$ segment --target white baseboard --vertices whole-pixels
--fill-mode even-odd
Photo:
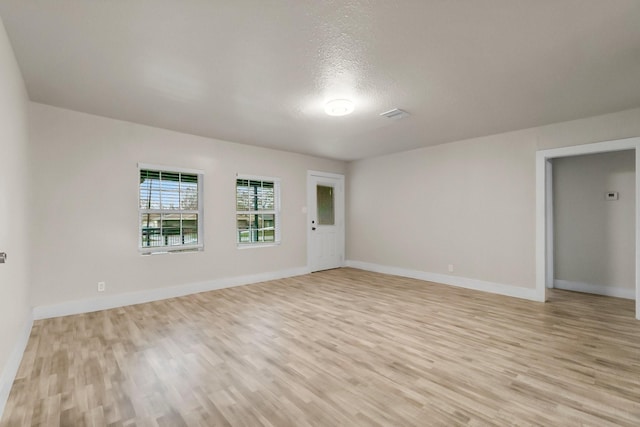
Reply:
[[[381,265],[359,261],[347,260],[346,266],[379,273],[388,274],[411,278],[475,290],[530,300],[543,302],[544,298],[537,293],[536,289],[503,284],[462,277],[421,271]]]
[[[171,287],[161,288],[144,291],[129,293],[65,302],[57,304],[42,306],[38,306],[33,309],[33,316],[35,320],[98,311],[171,298],[220,289],[303,275],[310,272],[307,267],[300,267],[291,269],[244,276],[225,278],[199,283],[194,283]]]
[[[0,419],[2,419],[5,407],[7,401],[14,381],[18,372],[22,358],[28,342],[34,320],[30,314],[25,323],[23,329],[0,375]]]
[[[565,290],[581,292],[628,299],[635,299],[635,289],[610,286],[563,280],[556,279],[553,283],[555,288]]]

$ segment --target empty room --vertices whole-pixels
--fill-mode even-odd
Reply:
[[[640,83],[640,3],[636,0],[273,0],[207,1],[197,0],[0,0],[0,426],[640,426]]]

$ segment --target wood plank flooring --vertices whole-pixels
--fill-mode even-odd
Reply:
[[[547,304],[531,302],[425,282],[349,269],[343,269],[105,311],[36,321],[0,426],[365,426],[542,425],[640,426],[640,322],[633,319],[633,301],[554,290]]]

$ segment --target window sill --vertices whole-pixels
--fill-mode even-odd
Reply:
[[[237,243],[237,249],[243,250],[244,249],[264,248],[271,247],[279,246],[281,242],[274,242],[272,243],[251,243],[241,244]]]
[[[194,253],[201,252],[205,251],[203,247],[189,247],[191,248],[169,249],[165,249],[167,250],[162,249],[150,251],[143,249],[139,249],[141,255],[145,256],[156,255],[172,255]]]

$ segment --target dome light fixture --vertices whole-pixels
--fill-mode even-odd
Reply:
[[[354,109],[354,105],[353,101],[346,99],[335,99],[328,101],[325,105],[325,111],[327,115],[334,116],[343,116],[352,113]]]

